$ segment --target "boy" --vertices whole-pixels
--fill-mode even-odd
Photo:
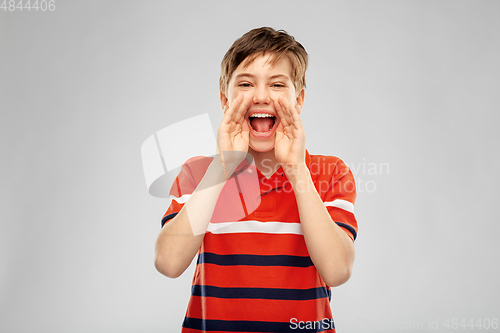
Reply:
[[[302,45],[284,31],[263,27],[250,31],[234,42],[221,63],[220,98],[224,116],[217,133],[218,155],[213,158],[192,158],[185,163],[171,189],[172,202],[162,220],[162,228],[156,243],[155,266],[160,273],[172,278],[180,276],[198,253],[191,297],[183,324],[183,332],[219,331],[230,332],[335,332],[330,305],[330,288],[344,283],[350,278],[354,257],[354,241],[357,231],[357,223],[352,210],[356,195],[353,175],[347,166],[336,157],[309,154],[305,147],[305,134],[299,117],[304,101],[308,56]]]

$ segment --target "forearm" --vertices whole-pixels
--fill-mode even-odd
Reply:
[[[225,173],[219,156],[216,156],[208,168],[202,180],[187,202],[175,217],[166,223],[160,232],[157,239],[155,249],[155,266],[159,272],[169,277],[174,278],[180,276],[190,264],[200,247],[218,199],[220,193],[226,182],[226,177],[230,176],[240,162],[229,163],[225,163],[226,171]]]
[[[308,169],[304,163],[287,173],[287,177],[291,183],[296,199],[302,228],[305,241],[311,259],[326,284],[333,287],[345,283],[350,277],[355,254],[353,242],[343,229],[336,224],[331,218],[318,193],[315,188]]]

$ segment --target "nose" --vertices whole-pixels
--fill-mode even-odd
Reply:
[[[269,91],[263,86],[259,86],[261,87],[256,88],[254,92],[253,101],[254,104],[270,104],[271,100],[270,98]]]

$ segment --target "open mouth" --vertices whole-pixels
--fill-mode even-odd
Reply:
[[[271,132],[276,122],[276,117],[271,115],[272,114],[254,114],[249,117],[249,123],[253,130],[259,134],[267,134]]]

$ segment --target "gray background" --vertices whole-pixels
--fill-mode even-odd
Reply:
[[[429,323],[444,332],[446,320],[490,320],[500,317],[498,193],[498,121],[500,81],[500,1],[350,1],[320,2],[290,1],[214,1],[210,2],[120,1],[57,1],[55,12],[0,11],[0,149],[1,158],[0,217],[0,332],[178,332],[186,309],[194,266],[174,281],[159,274],[153,266],[154,246],[167,201],[148,195],[141,164],[140,147],[145,139],[156,131],[194,115],[209,113],[215,131],[222,118],[218,90],[221,58],[234,40],[253,27],[267,26],[285,29],[304,45],[310,56],[305,104],[302,116],[310,153],[335,155],[344,159],[355,171],[359,191],[356,209],[359,227],[354,275],[348,283],[333,290],[332,308],[339,332],[429,331]],[[458,331],[486,331],[477,327]]]

